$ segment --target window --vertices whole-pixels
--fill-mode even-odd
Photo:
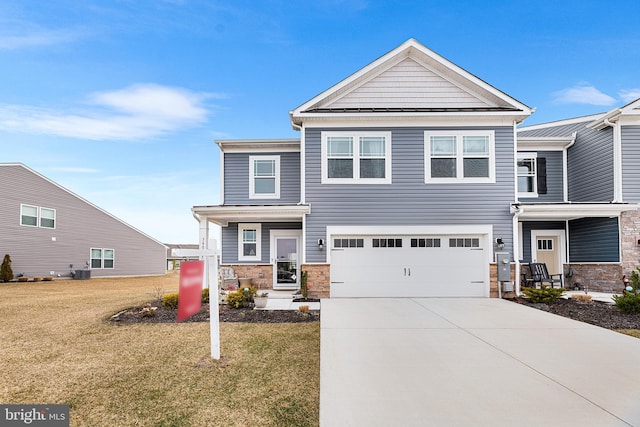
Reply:
[[[449,132],[425,132],[425,183],[450,182],[495,182],[494,167],[494,131],[451,131]]]
[[[377,184],[391,183],[391,132],[322,132],[322,183],[344,183]]]
[[[358,238],[346,238],[342,239],[336,238],[338,239],[334,239],[334,248],[363,248],[364,246],[364,239]]]
[[[518,195],[528,197],[537,197],[538,193],[537,194],[536,164],[536,153],[518,153],[517,172]]]
[[[540,251],[552,251],[554,250],[553,239],[538,239],[537,242],[537,249]]]
[[[22,204],[21,207],[21,225],[46,228],[55,228],[55,221],[56,213],[55,209],[26,205]]]
[[[38,226],[38,208],[34,206],[25,205],[21,205],[21,225],[32,226]]]
[[[250,172],[250,189],[249,198],[280,198],[280,156],[249,156]]]
[[[418,247],[423,248],[437,248],[441,246],[441,239],[439,238],[412,238],[411,241],[411,247],[414,248]]]
[[[90,261],[91,269],[113,269],[115,257],[113,249],[91,248],[90,252],[91,259]]]
[[[479,239],[477,238],[450,238],[449,241],[449,247],[468,248],[479,248]]]
[[[400,238],[385,238],[377,239],[379,238],[375,238],[373,239],[372,240],[372,246],[375,248],[401,248],[402,246],[402,239]]]
[[[241,261],[261,261],[261,224],[238,224],[238,240],[239,238],[238,247],[238,259]]]

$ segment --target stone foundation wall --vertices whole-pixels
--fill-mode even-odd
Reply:
[[[301,271],[307,271],[308,277],[307,276],[308,294],[308,298],[329,298],[330,294],[330,264],[303,264],[301,267]]]
[[[227,267],[232,267],[238,278],[247,277],[253,279],[252,284],[259,289],[271,289],[273,286],[273,266],[270,264],[248,265],[243,264],[229,265],[225,264],[220,266]]]
[[[564,287],[568,289],[574,289],[577,284],[581,289],[603,292],[622,292],[624,287],[622,282],[623,268],[621,264],[600,264],[594,263],[592,264],[578,264],[564,265]],[[573,276],[567,279],[567,275],[570,267]]]
[[[635,270],[636,267],[640,266],[640,245],[638,245],[638,241],[640,238],[640,212],[636,210],[637,211],[623,212],[621,215],[620,224],[622,239],[621,243],[622,251],[622,272],[629,277],[630,273]]]

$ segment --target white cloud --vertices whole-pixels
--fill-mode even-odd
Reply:
[[[21,34],[0,34],[0,50],[11,50],[35,47],[44,46],[48,46],[72,42],[81,37],[82,31],[68,29],[52,30],[36,28],[32,28]]]
[[[0,105],[0,129],[12,131],[55,135],[74,138],[96,140],[134,140],[154,137],[182,129],[196,126],[206,121],[208,112],[204,105],[205,99],[221,95],[191,92],[185,89],[151,84],[137,84],[118,90],[91,94],[88,98],[90,104],[79,111],[69,112],[60,111],[56,109],[17,105]]]
[[[634,101],[640,98],[640,88],[635,88],[631,89],[626,89],[620,90],[618,94],[623,101],[627,103],[633,102]]]
[[[558,91],[553,93],[553,102],[560,104],[585,104],[603,106],[608,106],[613,104],[617,101],[612,97],[603,93],[593,86],[588,84],[578,84],[578,85]]]

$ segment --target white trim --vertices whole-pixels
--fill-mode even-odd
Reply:
[[[539,204],[518,203],[509,207],[512,214],[518,213],[520,219],[525,220],[546,219],[567,220],[588,217],[609,217],[618,216],[622,212],[640,209],[640,204],[624,204],[602,203],[583,203]]]
[[[111,248],[104,248],[90,247],[89,268],[91,270],[111,270],[115,269],[115,249]],[[104,264],[105,259],[104,254],[105,251],[113,251],[113,256],[112,260],[114,265],[111,267],[105,267]],[[94,258],[92,253],[95,249],[100,251],[100,267],[93,267],[93,260],[98,258]]]
[[[300,152],[300,139],[291,139],[250,139],[228,140],[216,140],[215,142],[219,147],[222,152],[233,153],[254,153],[267,152],[271,153],[276,152]]]
[[[298,289],[300,283],[302,259],[301,253],[303,232],[299,229],[289,229],[285,230],[270,230],[270,264],[272,265],[273,275],[272,279],[273,289]],[[276,247],[275,243],[277,238],[296,238],[297,268],[296,283],[288,285],[277,285],[277,270]]]
[[[261,261],[261,247],[262,229],[260,223],[239,223],[238,226],[237,240],[238,246],[238,261]],[[253,256],[245,256],[243,253],[243,231],[255,229],[256,233],[256,254]]]
[[[37,228],[39,225],[39,210],[38,206],[27,204],[22,204],[21,202],[20,206],[19,217],[19,223],[21,226],[32,227]],[[29,216],[27,215],[23,215],[23,208],[25,207],[34,208],[36,211],[36,224],[34,225],[28,224],[24,224],[22,221],[22,217],[25,216]]]
[[[20,206],[19,219],[19,223],[21,226],[38,228],[42,228],[51,230],[55,230],[57,227],[57,210],[54,208],[45,207],[28,204],[21,203]],[[34,208],[36,211],[36,215],[35,217],[36,221],[36,225],[24,224],[22,221],[23,214],[23,210],[25,207]],[[42,223],[42,210],[45,209],[53,212],[53,227],[43,226]]]
[[[309,205],[277,205],[255,206],[251,205],[243,206],[221,206],[195,206],[191,209],[193,214],[199,217],[224,227],[230,222],[239,222],[237,223],[265,221],[278,222],[300,221],[311,212]]]
[[[420,116],[413,113],[368,113],[350,114],[346,113],[324,114],[309,114],[305,119],[304,125],[308,128],[329,128],[379,127],[383,128],[396,127],[437,127],[460,126],[461,121],[467,127],[490,127],[515,126],[517,117],[504,113],[500,115],[488,116],[484,113],[469,113],[464,114],[456,113],[431,113]]]
[[[614,163],[613,167],[614,189],[614,193],[613,202],[623,202],[623,184],[622,161],[622,138],[620,121],[615,121],[613,128],[613,159]]]
[[[424,154],[424,164],[425,174],[424,179],[426,184],[447,184],[458,183],[462,184],[473,183],[495,183],[495,131],[491,130],[451,130],[449,131],[425,131],[423,144]],[[431,178],[431,167],[430,136],[454,136],[456,139],[456,170],[457,176],[449,178]],[[463,163],[464,159],[463,144],[463,136],[487,136],[489,139],[488,171],[489,177],[463,177],[464,171]]]
[[[517,198],[536,198],[539,196],[538,191],[538,187],[537,178],[538,180],[537,152],[517,152],[516,173],[516,189],[518,190],[517,194]],[[518,189],[519,185],[518,179],[520,177],[517,164],[519,162],[522,160],[531,160],[532,158],[534,164],[533,187],[533,192],[520,192]]]
[[[300,174],[301,196],[300,203],[303,204],[306,202],[306,140],[306,128],[303,123],[301,130],[300,147]]]
[[[545,230],[531,229],[531,262],[537,262],[536,258],[537,254],[537,242],[538,236],[552,236],[558,238],[559,247],[557,251],[557,257],[558,265],[562,272],[562,267],[566,262],[566,249],[565,230]]]
[[[225,155],[224,151],[220,150],[219,163],[220,161],[220,175],[219,173],[220,181],[220,203],[224,205],[225,195],[225,190],[224,186],[225,182],[224,180],[225,172]]]
[[[351,131],[323,131],[321,134],[321,184],[392,184],[392,136],[391,132]],[[351,137],[353,140],[353,173],[352,178],[328,178],[328,137]],[[384,157],[385,163],[385,178],[360,178],[360,169],[360,141],[361,137],[385,137],[385,153]]]
[[[249,199],[280,199],[280,156],[278,155],[266,156],[257,155],[253,156],[249,156]],[[255,193],[255,179],[258,178],[254,175],[255,171],[255,161],[273,161],[275,170],[274,181],[274,193]]]

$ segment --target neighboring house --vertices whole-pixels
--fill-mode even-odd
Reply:
[[[15,275],[22,273],[27,277],[41,276],[70,277],[73,270],[90,270],[91,277],[104,276],[159,275],[166,274],[166,246],[24,165],[15,164],[0,164],[0,251],[1,255],[10,254],[12,261],[12,268]]]
[[[297,289],[302,269],[308,271],[311,294],[322,297],[401,297],[458,296],[485,297],[497,295],[495,252],[512,253],[512,279],[520,276],[520,259],[531,260],[530,238],[563,251],[571,247],[575,262],[594,249],[588,230],[610,227],[626,211],[636,213],[637,206],[601,196],[606,205],[592,204],[571,216],[568,200],[585,200],[593,193],[583,181],[586,177],[613,176],[616,172],[590,171],[589,159],[574,129],[548,140],[536,133],[542,126],[522,129],[523,145],[516,144],[517,127],[533,112],[530,108],[411,39],[289,113],[292,126],[300,132],[300,139],[216,141],[221,151],[222,200],[219,206],[193,206],[193,213],[200,221],[201,241],[208,241],[210,223],[222,226],[222,265],[233,267],[239,276],[248,276],[273,289]],[[616,263],[621,272],[620,261],[609,255],[588,260],[595,264]],[[570,242],[548,242],[565,230]],[[593,126],[591,133],[610,122],[623,122],[612,115],[609,120]],[[562,205],[563,213],[545,217],[544,209],[553,210]],[[536,254],[535,259],[545,261],[544,255]],[[611,156],[622,155],[619,147]],[[567,260],[557,257],[560,267]]]
[[[640,99],[607,113],[524,127],[518,130],[517,172],[518,176],[518,201],[511,206],[518,228],[519,258],[526,262],[537,261],[546,263],[551,272],[565,274],[567,287],[577,286],[598,290],[622,290],[622,275],[628,275],[640,262],[640,216],[638,210],[640,199]]]
[[[173,252],[174,249],[199,249],[199,244],[165,244],[167,248],[167,270],[180,270],[180,266],[181,262],[186,261],[199,259],[196,257],[191,257],[174,255]]]

